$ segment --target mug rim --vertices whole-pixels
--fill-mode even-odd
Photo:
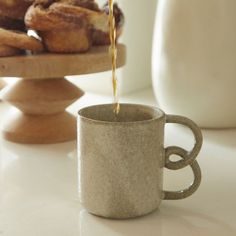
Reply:
[[[106,124],[118,125],[133,124],[137,124],[148,123],[154,121],[161,120],[164,116],[165,118],[165,112],[163,111],[159,108],[154,106],[142,104],[130,103],[119,103],[121,107],[123,106],[140,107],[147,108],[151,110],[156,112],[156,116],[155,114],[152,118],[148,119],[133,121],[107,121],[95,119],[87,117],[84,115],[82,115],[83,112],[89,109],[93,109],[99,107],[105,107],[114,106],[114,103],[108,103],[106,104],[102,104],[92,105],[81,108],[78,112],[79,119],[80,118],[91,123]]]

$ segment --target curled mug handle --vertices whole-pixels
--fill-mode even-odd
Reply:
[[[194,135],[195,140],[195,144],[193,148],[190,152],[180,147],[174,146],[167,147],[165,150],[165,168],[173,170],[178,170],[190,165],[191,168],[194,174],[194,180],[192,184],[187,188],[183,190],[177,191],[164,191],[163,199],[168,200],[172,200],[183,199],[188,197],[194,193],[198,188],[200,184],[201,180],[201,171],[199,165],[196,160],[196,158],[200,151],[202,146],[203,140],[202,134],[200,128],[191,120],[185,117],[181,116],[171,115],[166,115],[166,123],[173,123],[180,124],[186,126],[191,129]],[[179,155],[182,159],[176,162],[170,160],[171,155]]]

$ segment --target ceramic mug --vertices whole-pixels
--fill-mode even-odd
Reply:
[[[160,109],[144,105],[126,104],[121,104],[120,114],[116,116],[113,112],[113,104],[107,104],[105,105],[98,105],[84,108],[79,111],[78,123],[79,175],[79,188],[80,200],[82,204],[90,213],[107,218],[122,219],[135,217],[147,214],[157,209],[163,199],[183,199],[193,194],[199,186],[201,181],[201,171],[196,159],[202,145],[202,135],[200,130],[194,122],[185,117],[172,115],[167,115]],[[187,126],[192,130],[196,141],[191,153],[180,147],[174,146],[164,148],[164,131],[166,123],[175,123]],[[194,181],[188,188],[177,192],[163,191],[163,167],[173,170],[177,170],[185,167],[190,165],[194,174]],[[181,156],[181,160],[174,162],[169,158],[173,155]]]

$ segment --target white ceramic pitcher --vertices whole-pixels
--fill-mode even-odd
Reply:
[[[236,127],[236,107],[235,103],[236,99],[236,31],[236,0],[160,0],[157,13],[154,37],[153,58],[153,84],[156,96],[161,108],[168,113],[177,113],[189,117],[194,120],[202,127],[215,128]]]

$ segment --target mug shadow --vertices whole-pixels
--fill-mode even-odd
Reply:
[[[101,218],[90,214],[85,210],[81,210],[79,217],[80,236],[105,235],[139,236],[147,235],[152,236],[186,235],[197,236],[201,235],[214,236],[220,236],[224,235],[231,236],[236,236],[236,231],[224,222],[215,218],[206,215],[199,212],[195,212],[188,209],[177,207],[163,205],[160,209],[146,216],[128,220],[113,220]]]

